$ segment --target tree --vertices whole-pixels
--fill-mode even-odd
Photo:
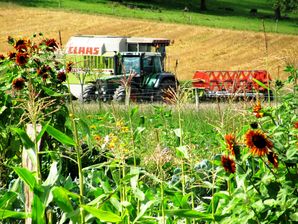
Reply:
[[[298,9],[298,0],[274,0],[273,2],[273,6],[275,17],[276,20],[280,20],[282,18],[281,13],[282,12],[290,12]]]
[[[200,10],[202,11],[206,11],[207,10],[206,1],[207,0],[200,0]]]

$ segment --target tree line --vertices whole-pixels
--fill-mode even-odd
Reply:
[[[298,10],[298,0],[266,0],[272,5],[272,9],[274,14],[274,18],[278,20],[282,19],[282,13],[286,13],[291,12]],[[195,0],[191,2],[199,1],[197,3],[200,10],[201,11],[208,11],[208,0]],[[166,1],[162,0],[134,0],[132,1],[139,2],[145,2],[150,3],[155,2],[153,3],[158,4],[162,3],[165,4]],[[177,3],[181,3],[181,4],[185,3],[185,0],[178,0],[174,1]],[[124,0],[111,0],[113,1],[120,2],[124,2]],[[173,1],[168,1],[170,5],[170,3]]]

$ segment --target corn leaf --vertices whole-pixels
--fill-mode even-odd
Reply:
[[[47,129],[47,128],[49,125],[51,121],[51,120],[47,123],[42,125],[43,127],[39,134],[38,134],[37,138],[37,142],[40,140]]]
[[[45,224],[45,207],[43,203],[39,197],[37,196],[39,195],[34,194],[33,200],[32,211],[32,223]]]
[[[28,169],[19,167],[15,167],[13,168],[14,170],[17,174],[29,187],[32,192],[36,184],[36,179],[33,175]]]
[[[255,82],[260,86],[268,90],[270,89],[269,86],[267,86],[263,83],[260,81],[256,79],[253,79],[254,83]]]
[[[103,222],[114,222],[112,223],[120,222],[122,221],[121,217],[109,211],[103,211],[105,210],[95,208],[90,206],[84,205],[82,205],[82,208],[93,216],[102,221]]]
[[[52,163],[49,174],[46,180],[43,184],[43,186],[50,186],[54,185],[54,184],[58,178],[59,177],[59,173],[57,167],[58,161],[57,163],[56,161]]]
[[[205,221],[209,221],[213,220],[212,214],[209,214],[193,210],[187,209],[178,209],[176,210],[166,210],[165,213],[169,216],[176,216],[186,218],[196,218],[201,219]]]
[[[30,218],[30,214],[29,213],[21,212],[12,211],[8,210],[0,209],[0,220],[3,220],[9,218],[24,219],[28,218],[29,216]]]
[[[11,128],[11,130],[18,134],[20,137],[23,144],[26,149],[34,148],[34,144],[25,131],[19,128]]]
[[[42,88],[45,92],[46,93],[50,96],[57,97],[62,97],[66,95],[64,94],[58,93],[55,91],[54,91],[51,89],[44,86]]]
[[[66,190],[64,188],[60,187],[55,187],[52,192],[54,200],[58,205],[64,212],[70,213],[74,211],[70,200]]]
[[[70,146],[74,146],[76,145],[73,139],[68,136],[62,132],[55,128],[49,125],[48,124],[47,130],[46,128],[47,133],[51,135],[54,138],[63,144]]]
[[[6,192],[0,199],[0,210],[1,208],[3,209],[9,205],[17,196],[18,195],[14,192],[8,191],[10,192]]]
[[[8,108],[6,106],[2,106],[0,109],[0,115]]]
[[[142,219],[142,217],[148,209],[149,208],[156,202],[158,201],[155,200],[152,200],[148,201],[146,204],[142,204],[141,207],[140,211],[138,215],[133,222],[133,224],[137,222],[141,217]]]

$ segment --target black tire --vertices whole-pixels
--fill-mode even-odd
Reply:
[[[113,97],[113,101],[120,103],[121,103],[125,102],[125,98],[126,94],[125,87],[120,85],[115,91]]]
[[[173,93],[177,90],[176,89],[177,85],[175,81],[171,79],[165,79],[167,80],[163,80],[160,84],[158,92],[157,90],[157,95],[156,97],[157,101],[160,101],[169,103],[168,100],[174,97]]]
[[[97,100],[98,96],[96,93],[96,86],[94,85],[89,85],[84,89],[83,94],[83,96],[82,97],[84,102],[88,102],[95,101]]]
[[[119,86],[115,91],[113,96],[113,100],[114,102],[123,103],[125,102],[126,95],[126,91],[124,86]],[[136,87],[131,87],[130,100],[130,101],[135,102],[142,99],[140,99],[141,95],[139,91]]]
[[[268,92],[267,90],[264,94],[265,101],[269,101],[270,98],[270,101],[273,101],[274,99],[273,91],[271,90],[269,90],[269,98],[268,96]]]

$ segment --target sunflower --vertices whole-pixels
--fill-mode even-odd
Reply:
[[[47,78],[48,79],[50,77],[48,73],[43,73],[42,76],[43,81],[45,82]]]
[[[57,48],[58,48],[58,45],[55,39],[47,39],[45,42],[45,43],[48,48],[48,50],[53,51]]]
[[[278,158],[277,154],[273,152],[272,153],[271,149],[267,155],[268,162],[274,165],[275,168],[278,168]]]
[[[57,78],[60,82],[62,82],[66,81],[66,75],[64,71],[60,71],[59,73],[58,71]]]
[[[5,58],[6,57],[2,54],[0,54],[0,60],[4,60]]]
[[[66,65],[66,72],[68,73],[72,71],[73,63],[74,62],[68,62]]]
[[[32,44],[30,51],[32,53],[33,52],[37,52],[38,54],[39,48],[37,44]]]
[[[23,39],[18,39],[20,40],[16,41],[14,48],[19,52],[25,52],[27,51],[29,42],[27,40]]]
[[[226,172],[235,173],[236,168],[235,161],[228,156],[222,155],[221,160],[221,162]]]
[[[40,45],[43,45],[47,47],[45,48],[47,51],[51,51],[53,52],[57,47],[58,49],[58,45],[55,39],[45,39],[41,41]]]
[[[37,69],[37,74],[41,76],[42,76],[46,73],[51,73],[52,71],[51,67],[48,65],[43,65],[43,66]]]
[[[25,79],[21,77],[14,79],[12,83],[12,85],[13,89],[18,90],[22,90],[24,87],[25,83]]]
[[[260,101],[259,100],[255,106],[254,106],[253,110],[253,114],[258,118],[259,118],[263,117],[263,113],[260,112],[262,108],[261,105]]]
[[[19,52],[18,54],[17,52],[16,59],[16,64],[20,66],[22,66],[26,64],[29,58],[27,53],[23,53]]]
[[[262,156],[266,154],[268,154],[269,149],[272,149],[273,145],[273,143],[266,137],[264,133],[263,133],[259,130],[249,130],[246,134],[245,139],[246,137],[246,144],[250,149],[251,153],[255,155]]]
[[[11,60],[15,60],[16,56],[16,53],[14,52],[8,52],[8,58]]]
[[[227,145],[228,150],[230,151],[232,155],[236,157],[236,159],[239,159],[240,157],[240,148],[236,141],[236,139],[234,135],[232,134],[228,134],[225,136],[225,140]]]

